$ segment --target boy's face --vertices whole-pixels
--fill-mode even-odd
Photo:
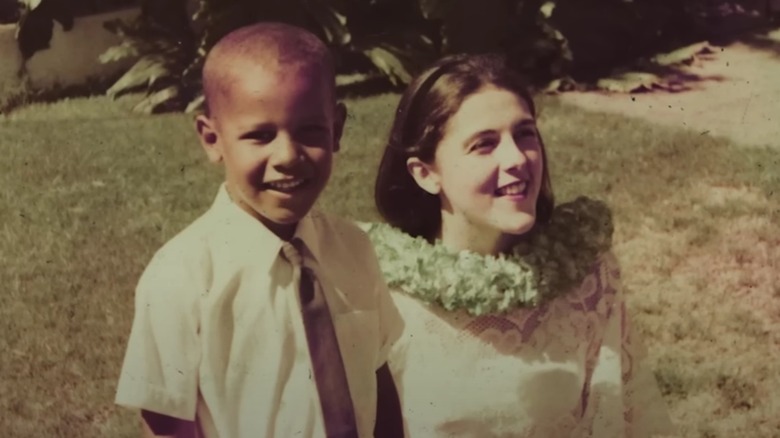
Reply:
[[[201,141],[211,161],[224,163],[227,187],[234,201],[243,209],[259,220],[273,232],[285,240],[291,238],[298,222],[311,208],[329,180],[332,164],[332,153],[337,151],[346,115],[344,107],[335,103],[334,92],[321,73],[308,71],[274,71],[257,66],[248,68],[236,67],[236,72],[223,87],[227,92],[213,100],[211,117],[199,116],[196,122]]]

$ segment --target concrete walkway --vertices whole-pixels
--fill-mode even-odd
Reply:
[[[684,65],[678,69],[684,78],[685,91],[670,92],[665,90],[630,94],[599,92],[571,92],[560,94],[563,101],[589,110],[620,113],[630,117],[635,117],[656,123],[695,130],[705,135],[725,136],[744,146],[768,146],[780,150],[780,28],[771,32],[752,36],[750,43],[737,42],[724,47],[709,46],[711,53],[697,56],[691,65]]]

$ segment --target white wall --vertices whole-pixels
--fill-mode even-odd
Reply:
[[[135,8],[108,13],[76,18],[73,28],[65,33],[60,24],[55,21],[53,33],[49,49],[38,51],[28,60],[27,67],[30,78],[30,85],[35,88],[45,88],[55,84],[66,85],[76,85],[84,83],[87,78],[115,73],[132,65],[132,60],[102,64],[97,60],[100,54],[120,40],[115,35],[104,29],[103,22],[117,18],[131,19],[139,15],[139,10]],[[0,92],[18,87],[20,83],[17,73],[21,64],[21,58],[15,38],[16,26],[12,25],[0,25]]]

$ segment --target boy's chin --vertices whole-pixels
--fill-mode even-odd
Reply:
[[[255,211],[255,217],[272,232],[284,240],[288,240],[292,238],[297,228],[298,223],[307,215],[310,209],[303,209],[297,210],[276,208],[271,211],[267,210],[262,213]]]
[[[292,238],[297,228],[298,223],[302,217],[294,216],[275,217],[271,218],[267,216],[260,216],[259,219],[270,231],[283,240],[288,240]]]

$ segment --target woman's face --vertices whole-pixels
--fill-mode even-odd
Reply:
[[[515,93],[488,85],[466,98],[459,109],[447,123],[432,164],[426,164],[423,172],[412,172],[419,184],[429,192],[437,192],[442,202],[442,239],[446,242],[450,234],[455,233],[468,239],[472,236],[494,237],[499,240],[513,237],[529,231],[535,222],[537,201],[540,191],[543,167],[542,148],[534,118],[527,103]]]

